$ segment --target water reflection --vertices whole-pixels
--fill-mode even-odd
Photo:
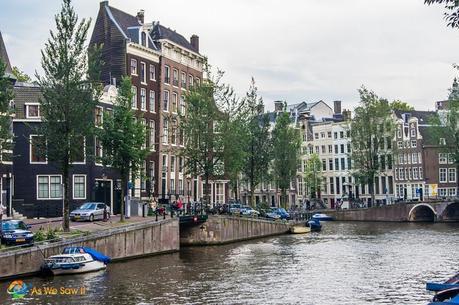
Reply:
[[[431,298],[424,288],[426,280],[443,280],[456,272],[459,260],[459,225],[453,224],[336,223],[325,223],[323,232],[306,235],[286,235],[248,242],[216,247],[185,248],[179,253],[159,256],[112,264],[107,271],[82,275],[25,279],[26,283],[39,287],[87,287],[86,294],[82,296],[32,296],[14,303],[6,293],[7,282],[1,283],[4,288],[0,289],[0,304],[101,304],[105,305],[138,304],[334,304],[338,299],[340,304],[424,304]]]

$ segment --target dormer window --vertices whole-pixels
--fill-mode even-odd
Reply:
[[[142,32],[141,35],[141,42],[142,46],[148,47],[147,46],[147,37],[145,32]]]
[[[410,133],[411,131],[411,137],[416,137],[416,129],[415,128],[411,128]]]
[[[37,103],[29,103],[31,104],[26,104],[26,118],[31,119],[36,119],[40,118],[40,111],[39,104]]]

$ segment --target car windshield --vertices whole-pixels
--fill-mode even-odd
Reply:
[[[5,231],[21,229],[23,230],[27,229],[24,223],[22,222],[3,222],[2,226],[2,230]]]
[[[87,203],[83,204],[80,208],[80,209],[85,210],[91,210],[95,209],[96,205],[95,203]]]
[[[283,208],[279,208],[279,212],[286,213],[287,213],[285,209]]]

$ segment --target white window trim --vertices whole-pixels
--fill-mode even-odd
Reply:
[[[448,183],[448,168],[439,168],[439,183]],[[441,174],[441,170],[444,169],[445,171],[445,180],[442,180],[441,177],[442,177]]]
[[[85,174],[73,174],[72,179],[72,195],[73,199],[78,200],[85,200],[87,197],[87,175]],[[75,178],[76,176],[80,177],[84,177],[84,197],[76,197],[75,194]]]
[[[96,166],[103,166],[103,164],[99,162],[98,161],[99,156],[96,155],[96,142],[97,136],[94,136],[94,149],[95,159],[94,161]],[[103,156],[103,148],[101,144],[101,156],[102,154],[101,159]]]
[[[142,70],[142,64],[144,67],[144,75],[142,80],[141,78],[141,84],[146,85],[147,85],[147,65],[146,63],[141,61],[140,64],[140,70]]]
[[[138,63],[137,59],[131,58],[130,65],[130,69],[131,75],[136,76],[138,76]],[[132,73],[132,62],[134,61],[136,62],[136,66],[135,73]]]
[[[164,105],[165,98],[166,96],[166,92],[168,92],[168,93],[167,106],[168,104],[167,110],[163,108],[163,112],[165,112],[169,113],[171,107],[170,106],[171,101],[170,100],[170,95],[171,95],[169,90],[163,90],[163,97],[162,102],[161,100],[163,107]]]
[[[97,125],[96,118],[94,119],[95,121],[95,127],[97,128],[101,128],[103,127],[104,113],[104,107],[100,106],[96,106],[96,109],[100,109],[102,110],[101,114],[102,112],[101,119],[101,124],[99,125]]]
[[[179,105],[179,97],[177,93],[176,92],[172,92],[172,103],[170,99],[169,104],[169,108],[174,108],[170,106],[172,105],[170,104],[173,104],[174,98],[175,95],[175,110],[173,109],[171,109],[171,112],[175,114],[177,114],[179,106],[178,103]]]
[[[149,77],[150,81],[155,81],[156,83],[156,67],[154,65],[150,64],[149,65]],[[151,71],[152,69],[151,68],[153,67],[154,74],[154,78],[151,78]]]
[[[38,120],[41,119],[41,113],[40,104],[38,103],[25,103],[26,109],[25,114],[25,118],[28,119],[34,119]],[[34,117],[35,116],[29,116],[29,106],[38,106],[38,116]]]
[[[140,108],[142,111],[146,111],[147,109],[147,89],[145,88],[140,88],[140,99],[141,103],[140,104]],[[144,96],[145,100],[145,102],[143,106],[142,97],[142,92],[145,92]]]
[[[133,94],[133,99],[135,96],[135,104],[132,104],[133,101],[131,99],[131,108],[137,110],[138,108],[138,98],[139,92],[137,91],[139,91],[137,86],[133,85],[131,89]],[[134,92],[134,88],[135,90],[135,95]]]
[[[50,195],[50,188],[51,182],[50,184],[51,177],[60,177],[61,181],[61,186],[63,185],[62,182],[63,182],[62,175],[36,175],[36,200],[62,200],[63,198],[63,191],[65,190],[61,189],[61,196],[62,197],[56,198],[51,198]],[[38,184],[39,186],[38,179],[40,177],[48,177],[48,198],[40,198],[38,197],[39,191]]]
[[[29,164],[48,164],[48,159],[46,155],[46,161],[42,162],[38,162],[32,161],[32,137],[37,136],[35,137],[39,137],[42,135],[34,134],[30,134],[29,137]]]
[[[448,168],[447,173],[447,178],[449,183],[456,183],[457,179],[457,173],[456,168]],[[454,180],[450,180],[450,171],[454,172],[454,178],[455,178]]]
[[[84,153],[84,157],[83,162],[73,162],[70,164],[86,164],[86,137],[84,137],[83,145]]]
[[[157,102],[156,97],[156,92],[153,90],[149,90],[149,100],[148,98],[149,112],[152,113],[156,113],[155,109],[156,107],[151,108],[151,98],[153,92],[154,101],[154,105],[155,107]]]

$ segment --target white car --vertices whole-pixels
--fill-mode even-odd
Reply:
[[[107,217],[111,216],[110,215],[110,208],[106,205],[104,203],[96,202],[88,202],[86,203],[85,203],[76,210],[72,211],[70,214],[70,218],[72,221],[85,220],[91,221],[91,222],[97,219],[104,219],[104,209],[107,213]]]

